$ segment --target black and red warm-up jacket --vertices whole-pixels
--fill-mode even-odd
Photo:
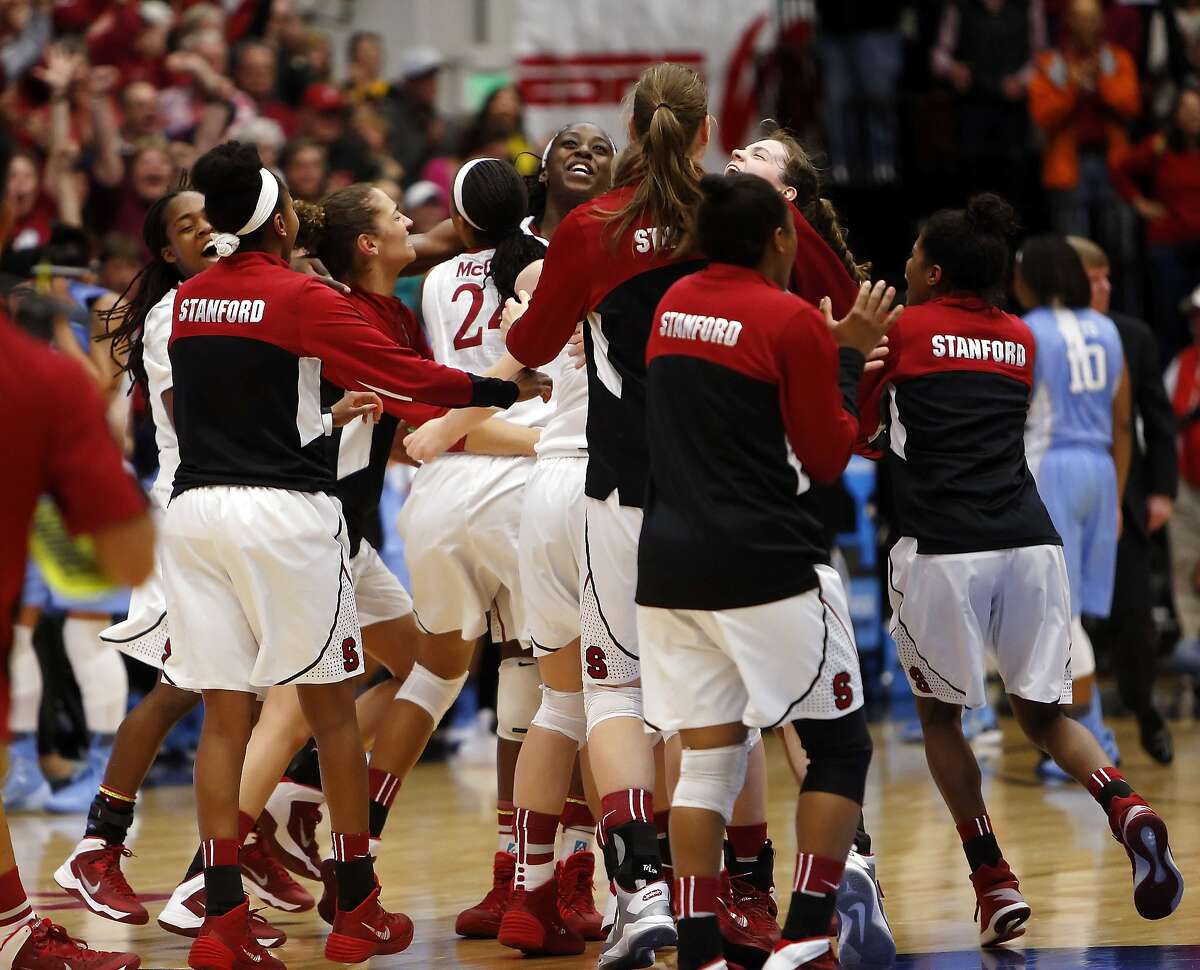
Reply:
[[[512,357],[532,368],[553,361],[573,333],[578,320],[588,320],[584,328],[589,397],[587,436],[589,455],[585,491],[589,497],[604,500],[616,489],[622,506],[642,507],[649,461],[646,442],[645,351],[656,304],[673,282],[705,265],[701,260],[653,250],[656,230],[646,216],[617,237],[605,214],[620,211],[635,192],[636,184],[613,190],[573,209],[558,227],[546,253],[542,273],[527,313],[508,331],[507,347]]]
[[[254,485],[302,491],[330,491],[335,469],[329,458],[330,408],[344,390],[378,392],[386,411],[403,418],[413,401],[449,407],[485,406],[508,407],[516,400],[517,387],[511,382],[482,378],[426,360],[373,325],[343,296],[312,277],[293,272],[281,258],[261,253],[235,253],[180,285],[176,296],[169,352],[174,379],[174,421],[181,449],[173,493],[204,485]]]
[[[1037,345],[1026,323],[972,294],[949,294],[906,309],[889,333],[889,352],[882,369],[869,373],[860,390],[861,430],[857,450],[871,458],[885,456],[889,466],[897,527],[902,536],[915,538],[920,554],[953,554],[1061,543],[1027,464],[1024,439]]]
[[[637,603],[652,607],[710,610],[734,609],[784,599],[817,587],[814,565],[829,561],[822,527],[805,498],[811,481],[830,482],[842,473],[852,453],[859,427],[854,395],[865,364],[862,353],[837,346],[822,315],[811,304],[783,290],[753,269],[715,262],[671,286],[658,305],[646,353],[650,481],[639,548]]]

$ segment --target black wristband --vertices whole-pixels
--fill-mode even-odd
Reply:
[[[468,374],[472,382],[472,395],[468,406],[475,407],[495,407],[503,409],[509,408],[516,402],[519,392],[517,384],[511,381]]]
[[[859,412],[857,406],[858,386],[864,371],[865,357],[860,351],[849,347],[839,347],[839,385],[843,398],[843,408],[857,418]]]

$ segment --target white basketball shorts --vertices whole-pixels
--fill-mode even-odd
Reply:
[[[495,606],[506,640],[518,637],[525,628],[519,580],[518,547],[524,489],[534,463],[531,459],[456,454],[444,456],[420,468],[399,518],[399,529],[404,542],[416,617],[423,630],[436,635],[460,630],[464,640],[473,640],[486,632],[488,612]]]
[[[355,600],[360,626],[364,628],[376,624],[401,618],[413,612],[412,598],[397,577],[388,569],[375,549],[363,538],[357,553],[350,561]]]
[[[903,537],[894,545],[889,558],[889,594],[892,608],[891,633],[914,694],[972,708],[985,704],[986,654],[991,653],[1008,693],[1036,703],[1071,703],[1072,679],[1070,663],[1071,607],[1066,564],[1061,546],[1047,545],[971,553],[919,555],[915,538]]]
[[[304,493],[272,488],[211,485],[186,491],[172,500],[165,517],[161,545],[166,602],[171,624],[171,646],[163,669],[172,682],[185,689],[215,689],[257,692],[284,683],[331,683],[362,673],[361,639],[349,563],[346,527],[337,500],[323,493]]]
[[[782,600],[737,609],[714,611],[637,607],[646,724],[665,732],[740,722],[756,728],[776,727],[797,719],[836,719],[859,708],[864,701],[857,650],[842,580],[832,567],[817,565],[819,587]]]
[[[539,458],[527,484],[520,529],[519,564],[528,636],[536,657],[557,651],[580,636],[580,587],[584,561],[584,483],[587,465],[587,457]]]
[[[144,582],[131,590],[128,610],[126,619],[109,627],[100,633],[100,639],[130,657],[160,670],[169,651],[169,630],[166,612],[165,592],[163,587],[161,541],[156,551],[153,570]],[[155,497],[152,492],[151,513],[160,536],[165,512],[155,501]]]
[[[637,611],[635,601],[637,582],[637,553],[643,515],[641,508],[621,506],[615,489],[603,502],[588,496],[585,500],[584,570],[581,584],[581,654],[584,682],[614,686],[632,683],[640,677]]]

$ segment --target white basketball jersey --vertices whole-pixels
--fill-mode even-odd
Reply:
[[[482,249],[462,254],[434,267],[425,278],[422,295],[422,311],[428,339],[436,360],[440,363],[481,375],[505,354],[505,339],[500,329],[502,305],[494,284],[488,275],[494,249]],[[555,406],[538,398],[517,404],[503,413],[504,419],[529,427],[544,427]]]

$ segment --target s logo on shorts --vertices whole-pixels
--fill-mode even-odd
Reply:
[[[348,672],[356,670],[360,664],[360,660],[357,649],[357,644],[354,638],[348,637],[342,643],[342,653],[344,669]]]
[[[593,645],[587,648],[584,656],[587,675],[594,680],[605,680],[608,676],[608,668],[604,651],[601,647]]]
[[[172,652],[170,639],[168,638],[164,644],[163,651],[161,657],[161,664],[165,665],[171,656]]]
[[[854,701],[854,693],[849,672],[843,671],[834,676],[832,682],[833,693],[835,706],[839,710],[847,710]]]
[[[933,694],[922,671],[916,665],[912,665],[908,670],[909,677],[913,685],[919,692],[927,694]]]

